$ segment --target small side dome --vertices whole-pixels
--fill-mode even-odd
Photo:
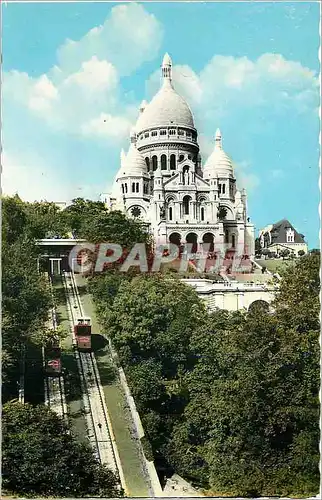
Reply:
[[[224,151],[222,147],[222,137],[221,133],[219,129],[217,129],[215,137],[215,145],[214,149],[212,153],[207,160],[203,169],[203,178],[208,179],[216,177],[234,177],[233,168],[233,164],[231,159]]]
[[[144,158],[139,151],[138,151],[134,142],[131,142],[130,148],[128,153],[124,162],[125,171],[127,176],[138,176],[147,175],[147,166]]]

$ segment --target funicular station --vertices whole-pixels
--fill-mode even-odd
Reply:
[[[41,254],[39,258],[39,268],[41,271],[45,271],[52,275],[58,275],[63,273],[61,272],[70,272],[71,270],[69,263],[69,257],[71,250],[75,247],[86,243],[86,240],[82,239],[68,238],[69,239],[53,238],[44,239],[38,240],[37,244],[41,250]]]

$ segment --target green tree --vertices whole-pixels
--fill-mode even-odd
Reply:
[[[141,223],[126,217],[122,212],[116,211],[106,211],[95,214],[95,217],[90,216],[85,218],[82,227],[81,236],[93,243],[98,243],[105,242],[119,244],[130,251],[135,243],[146,243],[149,239],[145,225]]]
[[[54,202],[43,202],[25,203],[25,209],[28,219],[27,228],[26,228],[28,236],[32,239],[53,238],[57,236],[60,237],[68,237],[69,230],[67,222],[64,218],[61,210]]]
[[[319,429],[318,425],[319,405],[318,397],[319,375],[319,256],[310,256],[302,259],[284,273],[280,291],[273,306],[276,312],[272,313],[257,309],[246,315],[219,311],[211,315],[207,323],[195,331],[190,345],[198,360],[191,372],[186,374],[186,383],[189,393],[189,401],[185,408],[182,420],[174,425],[171,441],[167,445],[166,456],[182,475],[210,489],[212,493],[239,496],[287,496],[316,494],[319,485],[318,458]]]
[[[25,210],[25,206],[24,202],[20,199],[18,195],[11,197],[2,197],[1,206],[2,204],[2,244],[6,244],[9,245],[16,242],[20,238],[24,231],[27,224],[27,215]]]
[[[135,364],[128,369],[131,392],[138,405],[138,409],[143,411],[147,408],[158,410],[166,397],[166,392],[165,385],[162,380],[163,379],[161,363],[150,359]]]
[[[124,281],[121,285],[110,310],[105,316],[106,326],[114,343],[123,359],[126,351],[130,353],[131,362],[136,362],[151,358],[161,362],[164,376],[170,377],[175,374],[179,363],[188,366],[191,361],[189,354],[189,339],[195,327],[203,320],[205,309],[196,292],[190,287],[183,284],[178,279],[171,279],[161,276],[150,276],[140,275],[129,281]]]
[[[105,466],[100,464],[94,456],[90,446],[78,443],[67,427],[63,420],[45,406],[34,406],[27,404],[23,405],[16,402],[11,402],[4,405],[2,415],[2,430],[3,434],[2,449],[2,484],[4,489],[13,494],[33,496],[78,497],[90,496],[107,497],[120,497],[117,480],[113,473]]]
[[[70,229],[74,236],[79,238],[86,237],[84,234],[88,228],[95,218],[101,215],[106,215],[108,212],[104,204],[104,203],[81,198],[73,199],[71,204],[63,210],[62,214],[62,218]]]

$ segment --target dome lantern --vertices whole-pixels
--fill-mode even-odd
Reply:
[[[222,136],[219,128],[217,128],[215,136],[215,147],[220,148],[218,149],[222,149]]]
[[[167,52],[164,56],[162,64],[162,75],[164,82],[171,82],[172,78],[172,61],[168,53]]]

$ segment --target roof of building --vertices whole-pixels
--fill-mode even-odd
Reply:
[[[215,176],[221,177],[222,176],[233,176],[233,164],[231,159],[225,152],[222,147],[222,137],[221,133],[219,129],[217,129],[215,137],[215,145],[213,151],[207,160],[203,169],[203,178],[208,179]]]
[[[305,243],[304,235],[297,232],[292,224],[286,219],[283,219],[270,226],[271,230],[271,234],[272,240],[271,244],[282,243],[280,244],[287,243],[287,239],[286,234],[288,227],[294,231],[294,243]]]
[[[169,55],[165,54],[162,65],[162,69],[167,69],[168,73],[162,75],[163,82],[161,88],[149,103],[144,106],[136,124],[136,132],[138,133],[146,129],[174,126],[179,126],[183,127],[194,128],[194,122],[192,113],[188,104],[176,91],[173,87],[171,73],[172,62]]]

